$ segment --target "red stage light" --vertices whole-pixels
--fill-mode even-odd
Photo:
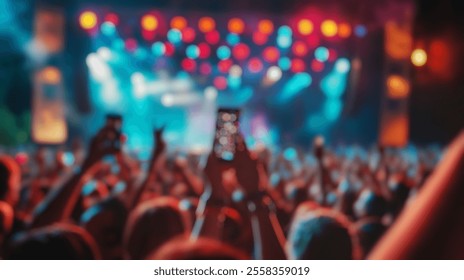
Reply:
[[[310,35],[309,37],[308,35],[306,42],[307,40],[307,43],[310,48],[314,48],[320,45],[320,38],[316,35]]]
[[[291,61],[291,71],[295,73],[302,72],[304,71],[306,66],[303,60],[296,58]]]
[[[196,34],[194,29],[189,27],[188,27],[182,30],[182,40],[185,42],[189,43],[194,41],[195,39]]]
[[[253,35],[253,40],[256,45],[262,45],[266,44],[267,40],[268,40],[268,36],[266,34],[259,32],[254,32]]]
[[[239,34],[243,33],[245,26],[244,21],[238,18],[233,18],[229,21],[228,26],[228,28],[230,32],[234,33]]]
[[[105,16],[105,21],[110,22],[114,25],[117,26],[119,23],[119,19],[118,15],[113,13],[110,13]]]
[[[196,67],[196,63],[195,60],[187,58],[184,58],[181,63],[182,68],[186,71],[188,72],[192,72],[195,71]]]
[[[269,46],[271,47],[266,47],[263,52],[264,61],[265,60],[268,62],[273,63],[277,62],[280,56],[280,52],[279,51],[276,47],[273,47]]]
[[[332,49],[329,49],[329,54],[328,61],[330,62],[334,62],[337,58],[338,57],[336,51]]]
[[[226,59],[218,62],[218,68],[220,72],[224,73],[228,73],[233,63],[232,60],[228,59]]]
[[[209,45],[205,43],[200,43],[199,45],[198,43],[199,53],[199,58],[204,59],[208,58],[210,55],[211,50],[210,49]]]
[[[311,67],[314,72],[322,72],[324,69],[324,65],[323,63],[319,61],[314,59],[311,64]]]
[[[248,67],[250,71],[250,72],[254,73],[258,73],[259,72],[263,69],[263,65],[260,59],[256,58],[253,58],[249,60]]]
[[[249,56],[250,52],[250,51],[249,47],[246,44],[240,43],[233,47],[232,52],[235,58],[239,60],[243,60],[245,59]]]
[[[218,31],[214,30],[205,34],[205,39],[209,44],[214,45],[219,43],[220,39],[220,35]]]
[[[154,31],[142,30],[142,36],[145,40],[150,41],[154,40],[156,35],[156,32]]]
[[[130,38],[125,41],[125,46],[128,51],[132,52],[136,50],[137,48],[137,41],[135,39],[131,38]]]
[[[207,62],[203,62],[200,66],[199,70],[201,74],[205,75],[209,75],[211,73],[212,69],[211,65]]]
[[[298,56],[304,56],[308,53],[308,49],[305,43],[301,41],[296,41],[292,46],[292,50],[295,55]]]
[[[219,76],[213,80],[213,85],[219,90],[223,90],[227,88],[227,79],[225,77]]]
[[[168,42],[167,42],[163,45],[165,45],[165,56],[172,56],[174,54],[175,50],[174,45]]]

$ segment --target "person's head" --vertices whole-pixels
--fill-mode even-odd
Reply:
[[[289,234],[286,247],[287,255],[289,259],[311,260],[338,259],[350,259],[357,258],[357,248],[353,242],[354,236],[351,232],[351,227],[349,221],[342,215],[326,209],[319,209],[321,210],[312,211],[295,218],[292,223]]]
[[[148,254],[159,247],[172,238],[184,234],[185,228],[179,208],[177,199],[166,197],[160,197],[140,204],[130,215],[124,233],[124,247],[129,259],[145,259]]]
[[[99,259],[100,255],[96,244],[92,237],[85,230],[80,227],[68,224],[57,224],[47,227],[41,228],[20,234],[15,237],[6,259],[22,260],[87,260]]]
[[[93,237],[97,243],[101,252],[103,259],[118,259],[123,257],[122,250],[122,237],[128,213],[126,208],[122,202],[115,198],[108,198],[86,210],[82,215],[80,219],[80,223]]]
[[[21,176],[21,172],[20,168],[13,158],[8,156],[2,155],[0,157],[0,201],[4,201],[14,207],[18,201],[19,197],[20,183]]]
[[[245,253],[217,240],[202,238],[195,240],[183,238],[179,238],[170,241],[148,256],[147,259],[158,260],[242,260],[249,259]]]
[[[361,193],[354,205],[354,211],[357,218],[372,217],[382,218],[384,216],[388,209],[387,201],[383,196],[372,191],[368,189],[364,189]]]

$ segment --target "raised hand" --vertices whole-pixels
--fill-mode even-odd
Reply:
[[[120,138],[119,140],[120,135],[118,131],[113,127],[105,126],[97,133],[95,137],[91,140],[87,156],[83,164],[83,168],[87,168],[92,166],[104,157],[104,156],[114,154],[120,152],[120,144],[119,146]]]

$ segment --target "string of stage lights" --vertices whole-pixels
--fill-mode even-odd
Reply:
[[[123,91],[131,92],[135,99],[141,100],[148,96],[159,96],[159,101],[164,107],[189,106],[206,100],[227,99],[227,106],[231,103],[242,106],[259,95],[259,91],[265,90],[269,98],[280,104],[291,101],[306,89],[324,95],[324,100],[317,112],[308,113],[307,129],[323,129],[338,118],[343,108],[343,94],[346,90],[348,75],[351,68],[349,42],[365,37],[368,31],[364,25],[356,25],[319,16],[295,19],[287,18],[270,18],[208,16],[188,17],[155,12],[133,15],[85,10],[79,14],[78,21],[80,26],[92,39],[94,51],[88,55],[87,62],[92,78],[100,84],[100,101],[102,107],[126,105]],[[128,89],[119,82],[129,77],[132,88]],[[263,128],[257,128],[262,134]]]

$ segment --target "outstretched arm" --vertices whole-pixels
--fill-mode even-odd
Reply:
[[[38,205],[34,212],[31,220],[28,226],[34,228],[48,225],[57,222],[65,220],[69,218],[78,201],[83,183],[90,177],[97,165],[97,164],[105,155],[118,153],[119,149],[113,144],[114,140],[108,140],[108,135],[110,134],[117,135],[117,133],[112,127],[103,127],[93,139],[87,157],[78,172],[73,175],[61,186],[57,188],[48,195],[43,202]]]

